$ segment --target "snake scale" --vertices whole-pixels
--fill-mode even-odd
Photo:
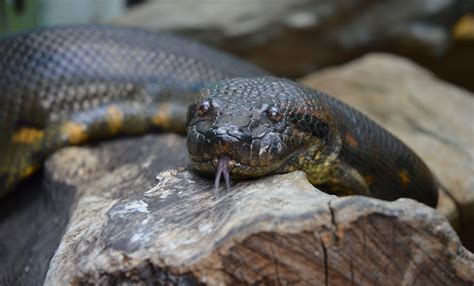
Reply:
[[[263,70],[224,53],[195,42],[169,35],[131,28],[93,25],[45,28],[8,37],[0,40],[0,193],[5,194],[38,169],[47,156],[63,146],[81,144],[119,135],[132,135],[155,131],[165,131],[187,134],[187,147],[193,168],[202,175],[216,176],[216,187],[222,174],[228,184],[230,178],[240,179],[301,170],[305,172],[310,182],[328,192],[343,195],[359,194],[387,200],[408,197],[436,207],[438,196],[438,185],[426,165],[407,147],[387,131],[359,112],[330,96],[288,80],[272,77]]]

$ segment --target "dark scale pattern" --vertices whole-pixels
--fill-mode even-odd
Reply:
[[[404,144],[390,133],[361,113],[351,108],[345,104],[329,96],[325,96],[331,109],[335,116],[342,141],[340,159],[356,169],[365,178],[370,177],[370,193],[375,197],[390,200],[394,200],[401,197],[409,197],[426,203],[431,206],[436,206],[438,197],[438,186],[429,169],[419,157]]]
[[[106,120],[100,116],[107,114],[103,108],[113,103],[127,102],[135,105],[133,113],[125,116],[125,120],[144,122],[144,117],[152,106],[158,107],[163,97],[191,96],[208,83],[230,77],[264,75],[263,71],[231,56],[191,41],[168,35],[130,28],[122,28],[106,26],[73,26],[42,29],[2,39],[0,45],[0,177],[6,178],[0,188],[0,194],[5,190],[5,181],[9,181],[9,187],[18,180],[21,169],[37,163],[33,158],[44,158],[49,152],[63,144],[56,126],[62,121],[78,118],[88,127],[91,125],[106,126],[95,122]],[[12,142],[14,133],[24,127],[37,129],[44,133],[40,141],[24,147]],[[106,130],[94,127],[87,130],[108,134]],[[100,137],[100,134],[87,134],[87,138]],[[189,99],[179,99],[182,105],[190,101]],[[87,111],[89,118],[80,115],[82,111]],[[146,131],[147,127],[141,126],[140,130]],[[157,120],[158,126],[162,122]]]
[[[157,128],[180,132],[185,130],[185,115],[188,105],[197,99],[201,102],[191,106],[188,115],[188,150],[195,168],[205,174],[214,174],[216,168],[215,159],[224,156],[233,164],[231,175],[235,177],[251,177],[300,169],[304,170],[313,183],[342,184],[349,188],[357,182],[354,171],[367,182],[368,190],[364,194],[391,200],[400,197],[410,197],[432,205],[436,204],[437,194],[431,173],[418,157],[394,137],[361,114],[332,98],[287,80],[268,77],[254,77],[266,74],[257,68],[199,44],[171,36],[135,29],[100,26],[82,26],[44,29],[4,39],[0,43],[0,194],[15,185],[20,178],[29,176],[47,155],[61,146],[80,143],[119,134],[137,134]],[[199,98],[195,95],[203,86],[208,86]]]
[[[318,97],[314,97],[302,87],[294,84],[290,81],[268,77],[258,77],[256,78],[238,78],[221,81],[212,85],[203,92],[201,102],[209,102],[212,107],[204,114],[191,110],[192,118],[189,122],[188,131],[188,148],[191,158],[197,169],[210,175],[214,172],[212,160],[222,156],[228,156],[239,162],[230,172],[235,177],[255,177],[264,174],[288,171],[288,160],[304,152],[311,146],[330,139],[328,118],[330,114]],[[272,110],[277,112],[276,116],[271,115]]]
[[[207,83],[228,77],[261,75],[263,72],[254,67],[199,44],[171,36],[139,30],[96,26],[44,29],[0,41],[0,86],[2,90],[2,112],[6,107],[19,108],[19,112],[5,113],[1,114],[29,114],[46,113],[51,115],[51,111],[67,112],[83,108],[88,108],[92,105],[129,96],[127,91],[137,86],[146,89],[151,95],[168,88],[197,91]],[[102,95],[97,100],[97,93]]]
[[[270,77],[240,78],[225,80],[212,85],[202,93],[201,101],[207,105],[206,112],[191,112],[188,128],[188,149],[195,168],[211,176],[215,170],[212,160],[224,156],[234,159],[237,165],[230,170],[233,177],[250,177],[299,169],[304,170],[313,181],[334,190],[337,184],[349,189],[362,177],[364,190],[350,190],[346,193],[364,194],[383,199],[392,200],[402,197],[409,197],[433,206],[437,204],[437,186],[428,168],[412,151],[396,138],[361,113],[332,97],[287,80]],[[269,110],[278,110],[280,116],[269,115]]]

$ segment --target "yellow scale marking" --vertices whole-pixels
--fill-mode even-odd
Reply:
[[[13,135],[12,140],[14,143],[25,144],[31,144],[36,142],[42,139],[44,135],[44,131],[33,128],[29,128],[25,127],[16,131]]]
[[[152,117],[152,123],[157,126],[167,128],[165,127],[169,127],[170,122],[169,122],[171,110],[171,106],[168,104],[164,103],[159,106],[159,107],[157,112],[155,116]]]
[[[410,179],[409,174],[407,170],[402,170],[399,172],[399,176],[401,181],[402,186],[405,188],[409,185],[410,181]]]
[[[365,176],[365,180],[367,185],[369,186],[373,184],[374,180],[374,177],[370,175],[366,175],[368,176]]]
[[[461,17],[455,25],[454,25],[452,33],[454,37],[454,38],[462,40],[470,40],[474,39],[474,14],[468,14]]]
[[[38,168],[38,166],[34,165],[29,165],[27,166],[21,170],[20,175],[23,178],[28,177],[34,173]]]
[[[356,148],[358,147],[358,143],[356,139],[353,137],[351,133],[347,132],[346,135],[346,139],[349,144],[352,148]]]
[[[79,144],[87,140],[86,126],[84,124],[76,123],[71,121],[67,121],[62,125],[61,129],[61,133],[66,137],[70,144]]]
[[[122,126],[123,124],[123,114],[116,106],[112,105],[113,106],[108,107],[106,113],[106,118],[109,129],[112,134],[113,134],[117,133]]]

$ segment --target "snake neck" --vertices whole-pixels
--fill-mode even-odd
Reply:
[[[329,135],[325,140],[314,139],[309,145],[297,152],[286,161],[288,162],[276,171],[280,173],[290,172],[298,170],[305,172],[310,183],[314,185],[320,185],[328,183],[331,174],[334,173],[334,167],[337,163],[342,146],[342,141],[336,126],[332,125]]]

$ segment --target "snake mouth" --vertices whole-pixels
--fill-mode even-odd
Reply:
[[[222,179],[224,180],[227,189],[230,189],[231,185],[231,179],[248,179],[257,178],[272,173],[279,173],[275,171],[281,166],[281,164],[261,165],[247,165],[234,159],[228,155],[221,155],[211,160],[200,160],[194,156],[190,156],[192,166],[197,172],[210,177],[214,177],[214,188],[216,193],[219,189]]]
[[[279,170],[284,167],[287,158],[289,154],[287,146],[276,131],[268,131],[266,127],[261,127],[258,136],[248,131],[243,131],[230,124],[214,124],[217,126],[212,126],[209,122],[201,120],[197,123],[188,127],[187,142],[188,155],[193,169],[199,173],[215,179],[214,184],[217,191],[223,178],[228,189],[230,185],[230,179],[250,179],[270,174],[279,173]]]

